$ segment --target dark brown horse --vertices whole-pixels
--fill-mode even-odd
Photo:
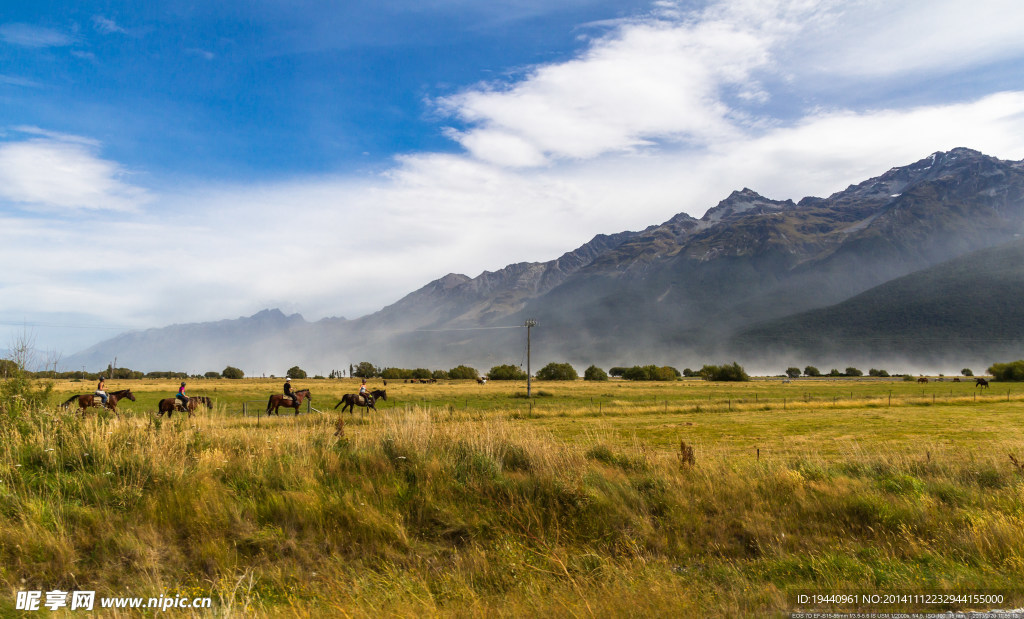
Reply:
[[[304,399],[312,400],[311,392],[307,389],[297,391],[293,392],[293,397],[286,396],[282,394],[275,394],[269,397],[266,413],[268,416],[272,412],[279,415],[278,408],[283,406],[295,409],[295,415],[299,415],[299,406]]]
[[[917,379],[918,384],[919,383],[928,383],[929,381],[930,380],[926,377],[921,377]]]
[[[205,405],[208,409],[212,407],[212,400],[207,396],[192,396],[188,398],[187,411],[179,399],[175,397],[169,398],[165,398],[159,401],[157,415],[161,416],[166,412],[169,419],[175,411],[180,412],[187,412],[190,418],[194,411],[201,405]]]
[[[377,400],[387,400],[386,390],[375,390],[370,393],[368,398],[364,398],[357,394],[344,394],[339,402],[335,405],[334,410],[343,404],[341,412],[345,412],[346,408],[350,410],[354,414],[354,406],[359,406],[365,409],[370,409],[377,410],[374,405]]]
[[[978,377],[976,379],[976,387],[980,387],[987,388],[989,387],[989,383],[986,379]]]
[[[88,407],[97,406],[102,406],[102,398],[94,394],[86,394],[82,395],[75,395],[70,398],[60,406],[68,408],[76,399],[83,415]],[[106,408],[116,412],[116,404],[121,399],[128,399],[132,401],[137,401],[129,389],[125,389],[109,393],[107,399]]]

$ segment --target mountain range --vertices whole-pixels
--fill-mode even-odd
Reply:
[[[683,213],[640,231],[602,235],[548,263],[519,263],[473,277],[449,273],[375,313],[353,320],[330,318],[313,322],[272,309],[234,320],[174,326],[122,334],[67,358],[70,367],[103,367],[116,356],[122,366],[143,370],[218,370],[229,364],[257,374],[264,367],[279,372],[293,365],[324,373],[365,359],[379,366],[448,368],[463,362],[484,370],[499,363],[523,363],[525,334],[520,327],[528,317],[539,321],[532,337],[534,364],[565,360],[580,366],[649,363],[694,366],[733,358],[770,369],[785,363],[844,364],[890,360],[926,366],[940,363],[991,364],[993,355],[1014,354],[1024,340],[1019,304],[1024,280],[1024,161],[1006,161],[961,147],[897,168],[824,198],[776,201],[745,188],[734,192],[697,219]]]

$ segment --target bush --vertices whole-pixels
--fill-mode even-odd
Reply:
[[[381,377],[385,379],[407,379],[412,377],[412,373],[409,369],[395,368],[385,368],[381,373]]]
[[[307,373],[298,366],[293,366],[287,370],[286,375],[287,378],[296,379],[303,379],[307,378]]]
[[[479,372],[475,369],[464,365],[460,365],[448,371],[448,377],[453,380],[464,379],[470,379],[474,380],[479,378]]]
[[[819,369],[813,366],[808,365],[804,370],[804,375],[810,377],[820,377],[821,373]]]
[[[974,375],[971,369],[969,368],[964,368],[961,370],[961,374],[966,377],[973,377]]]
[[[827,375],[827,376],[834,377],[840,377],[845,375],[837,369],[833,367],[830,371]]]
[[[869,369],[869,376],[878,377],[889,377],[890,375],[886,370],[882,369],[877,369],[871,368],[873,369]]]
[[[168,379],[183,379],[188,377],[186,373],[182,372],[164,371],[152,371],[145,374],[145,378]],[[94,379],[92,375],[88,375],[84,378],[95,380],[98,376]],[[228,375],[223,377],[228,378]],[[241,378],[242,376],[237,377]]]
[[[612,377],[623,377],[628,368],[616,366],[611,368],[608,373]]]
[[[750,377],[745,371],[736,361],[732,363],[720,366],[710,365],[704,365],[699,373],[705,380],[712,381],[749,381]]]
[[[1014,382],[1024,381],[1024,359],[1006,363],[996,363],[988,368],[988,373],[992,375],[996,381],[1016,381]]]
[[[634,366],[628,369],[623,373],[622,377],[628,380],[641,381],[675,381],[683,375],[671,366],[663,366],[647,365],[645,366]]]
[[[527,376],[526,372],[519,367],[507,364],[492,367],[486,376],[491,380],[525,380]]]
[[[863,372],[856,368],[852,367],[848,367],[845,372],[845,376],[850,377],[856,377],[863,376]]]
[[[380,376],[380,370],[371,363],[366,361],[361,361],[351,372],[351,376],[361,378],[372,378]]]
[[[231,366],[227,366],[221,373],[222,376],[227,379],[241,379],[244,377],[244,373],[241,369]]]
[[[431,375],[431,378],[442,380],[440,379],[448,379],[449,377],[448,372],[443,370],[434,370]]]
[[[691,368],[685,368],[682,372],[682,376],[685,377],[692,377],[699,376],[698,372],[693,371]]]
[[[209,379],[217,379],[221,377],[221,373],[214,371],[209,371],[204,374],[203,377]]]
[[[417,368],[412,370],[411,369],[410,378],[421,379],[428,379],[432,378],[432,374],[430,370],[425,368]]]
[[[798,378],[801,374],[801,369],[794,367],[790,367],[786,369],[785,374],[790,378]]]
[[[539,380],[551,380],[570,381],[578,379],[578,374],[571,364],[567,363],[556,363],[552,362],[543,367],[536,375]]]
[[[585,371],[584,376],[584,380],[589,381],[605,381],[609,380],[608,374],[602,369],[594,365],[590,365]]]

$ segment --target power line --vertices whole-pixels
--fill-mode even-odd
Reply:
[[[484,330],[513,329],[518,329],[525,328],[525,325],[518,325],[514,326],[505,326],[483,327],[456,328],[438,329],[414,329],[413,332],[442,332],[461,331]]]

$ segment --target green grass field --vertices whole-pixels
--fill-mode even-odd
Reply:
[[[377,413],[346,415],[340,437],[334,404],[358,385],[352,380],[302,380],[319,412],[268,418],[261,411],[282,380],[189,380],[189,395],[210,395],[216,404],[193,417],[154,418],[157,400],[174,395],[176,381],[109,381],[108,390],[130,387],[138,401],[118,404],[119,416],[93,409],[84,417],[49,406],[34,411],[8,405],[0,420],[0,578],[9,593],[0,597],[0,614],[13,613],[17,590],[92,589],[104,595],[213,597],[212,616],[433,615],[456,616],[780,616],[797,609],[842,612],[895,612],[1024,607],[1024,479],[1013,459],[1024,463],[1024,392],[1000,383],[983,392],[969,383],[837,379],[721,383],[533,382],[534,399],[525,399],[526,383],[389,383]],[[881,595],[838,605],[798,603],[799,594]],[[55,383],[52,402],[90,391],[91,383]],[[1003,595],[1002,601],[935,597],[931,595]]]

